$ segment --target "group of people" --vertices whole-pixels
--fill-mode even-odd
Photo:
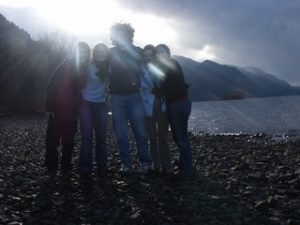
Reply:
[[[185,82],[183,71],[177,61],[171,57],[170,49],[167,45],[161,44],[157,46],[147,45],[142,49],[133,45],[134,29],[128,23],[115,23],[111,29],[110,36],[114,47],[110,49],[104,44],[100,43],[95,46],[91,55],[89,45],[84,42],[78,43],[74,56],[63,61],[54,72],[48,85],[46,96],[46,108],[49,113],[49,117],[47,129],[45,162],[50,175],[56,175],[58,168],[58,147],[61,139],[62,147],[62,154],[60,162],[61,175],[68,175],[72,168],[71,162],[74,145],[74,139],[77,128],[77,120],[79,115],[81,138],[81,144],[79,160],[79,168],[81,177],[90,177],[93,169],[93,138],[95,137],[96,146],[95,155],[98,177],[105,177],[107,172],[107,145],[106,141],[108,112],[108,104],[112,113],[113,125],[122,164],[121,172],[128,175],[133,171],[128,125],[130,124],[135,138],[141,173],[147,174],[151,172],[162,173],[166,175],[171,175],[173,171],[170,152],[167,139],[168,129],[170,124],[174,140],[180,150],[179,165],[179,176],[188,178],[193,175],[192,154],[187,130],[189,117],[191,110],[191,103],[188,97],[188,86]]]

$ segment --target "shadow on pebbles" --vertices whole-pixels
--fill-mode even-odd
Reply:
[[[64,179],[59,175],[53,179],[49,178],[43,165],[45,149],[45,139],[46,119],[42,117],[28,119],[0,118],[0,224],[8,224],[12,225],[23,224],[65,224],[149,224],[153,225],[182,224],[260,224],[300,224],[300,141],[295,140],[291,141],[286,140],[276,141],[271,137],[263,135],[246,135],[230,136],[208,135],[191,135],[195,173],[194,177],[187,181],[176,180],[172,178],[154,174],[146,175],[135,173],[128,176],[123,176],[118,172],[120,168],[120,159],[117,152],[115,139],[112,133],[110,124],[107,135],[109,171],[106,178],[99,179],[93,173],[93,179],[88,182],[81,182],[78,173],[78,157],[80,142],[80,136],[76,135],[76,144],[73,159],[73,170],[69,179]],[[169,136],[175,171],[178,157],[178,150]],[[133,150],[132,157],[137,168],[136,155]]]

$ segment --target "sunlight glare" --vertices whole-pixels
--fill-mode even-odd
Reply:
[[[174,29],[168,24],[168,20],[164,18],[160,18],[154,15],[146,14],[138,14],[133,17],[132,18],[133,24],[138,32],[136,34],[136,39],[140,40],[141,44],[145,45],[150,43],[155,45],[159,44],[164,43],[168,44],[172,42],[175,42],[177,38],[177,35]]]
[[[81,38],[96,37],[106,37],[108,41],[111,24],[118,22],[123,22],[130,23],[136,31],[135,34],[135,40],[138,45],[143,46],[147,44],[151,44],[156,45],[161,43],[165,43],[171,45],[177,41],[177,34],[171,24],[174,24],[172,20],[152,14],[141,12],[127,8],[125,8],[116,0],[103,1],[97,0],[53,0],[49,1],[31,0],[18,1],[16,0],[0,0],[0,5],[6,5],[12,7],[26,7],[32,8],[36,11],[37,15],[48,23],[53,25],[53,27]]]
[[[0,0],[0,6],[11,7],[17,7],[15,8],[23,7],[27,7],[34,6],[36,1],[37,0],[22,0],[24,1],[16,0]]]
[[[63,1],[56,0],[52,1],[37,1],[36,4],[37,10],[40,16],[48,20],[62,29],[68,32],[78,35],[85,35],[104,34],[108,35],[112,24],[118,22],[130,22],[137,32],[135,34],[135,40],[138,40],[139,44],[145,45],[148,44],[170,43],[176,39],[176,32],[168,23],[167,19],[158,17],[154,15],[134,12],[122,7],[115,1],[109,1],[89,0],[85,1],[79,0],[75,1],[67,0]]]
[[[121,14],[120,7],[113,1],[98,1],[94,0],[82,1],[79,0],[75,1],[68,0],[62,1],[57,0],[53,1],[36,2],[37,10],[40,16],[48,20],[62,29],[68,32],[80,35],[89,34],[100,33],[105,31],[109,29],[114,20],[115,15]]]
[[[154,74],[159,78],[161,79],[162,78],[165,76],[164,72],[155,65],[151,63],[150,62],[149,67],[150,71]]]
[[[206,59],[211,60],[216,59],[216,57],[214,53],[213,52],[212,46],[207,44],[203,47],[203,49],[197,51],[196,59],[199,60],[204,60]]]

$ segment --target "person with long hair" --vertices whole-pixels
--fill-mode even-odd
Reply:
[[[50,115],[49,116],[46,137],[46,145],[45,164],[51,177],[55,177],[57,173],[59,161],[58,147],[61,139],[62,147],[62,156],[60,162],[62,176],[66,176],[69,175],[72,169],[71,161],[74,148],[74,138],[77,128],[78,107],[80,99],[80,89],[79,85],[81,76],[85,73],[90,54],[90,48],[85,42],[81,42],[76,46],[76,50],[71,58],[64,60],[57,68],[52,75],[47,88],[46,95],[45,106]]]
[[[107,171],[107,146],[106,141],[107,119],[107,112],[106,97],[108,82],[108,58],[109,48],[104,44],[100,43],[95,45],[93,52],[93,60],[88,64],[86,76],[82,83],[82,100],[80,106],[80,125],[82,141],[80,152],[80,171],[82,178],[87,179],[91,178],[91,174],[93,169],[93,156],[92,152],[93,148],[93,134],[95,130],[96,149],[95,150],[97,169],[97,174],[99,178],[104,178]]]
[[[169,119],[174,140],[180,151],[179,164],[179,178],[189,178],[193,175],[192,154],[188,133],[188,120],[191,112],[191,108],[192,104],[188,96],[188,85],[186,84],[184,74],[182,69],[178,62],[173,58],[171,57],[171,53],[169,48],[166,44],[161,44],[156,47],[156,54],[158,62],[157,65],[163,76],[161,87],[161,92],[165,97],[166,101],[167,111]]]
[[[153,160],[154,170],[155,173],[160,173],[161,168],[163,175],[170,175],[172,171],[171,165],[171,161],[170,152],[167,141],[168,127],[169,127],[168,118],[166,112],[165,97],[157,92],[155,94],[155,90],[161,86],[161,75],[157,69],[155,63],[155,47],[152,45],[145,45],[143,52],[143,57],[144,59],[142,64],[141,85],[143,100],[145,115],[146,127],[150,142],[150,150],[151,156]]]

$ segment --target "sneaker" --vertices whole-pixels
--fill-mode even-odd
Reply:
[[[80,175],[80,181],[85,184],[90,183],[94,182],[93,181],[93,178],[91,172],[81,172]]]
[[[141,168],[141,173],[146,175],[151,173],[153,170],[151,166],[146,165],[142,165]]]
[[[193,175],[187,175],[177,174],[173,176],[172,177],[171,181],[172,180],[175,182],[192,182],[194,179]]]
[[[97,174],[98,179],[102,180],[100,179],[105,179],[107,176],[107,171],[105,170],[99,170],[98,169]]]
[[[63,182],[67,182],[71,181],[71,177],[72,177],[71,171],[62,171],[61,173],[61,177]]]
[[[169,169],[163,168],[162,171],[162,176],[168,177],[173,175],[173,173],[171,169]]]
[[[57,171],[55,170],[51,171],[48,171],[48,181],[52,182],[56,180],[57,175]]]
[[[161,172],[159,167],[154,167],[153,171],[151,172],[155,175],[161,175]]]
[[[127,175],[131,174],[133,170],[132,167],[127,166],[123,165],[120,171],[123,175]]]

